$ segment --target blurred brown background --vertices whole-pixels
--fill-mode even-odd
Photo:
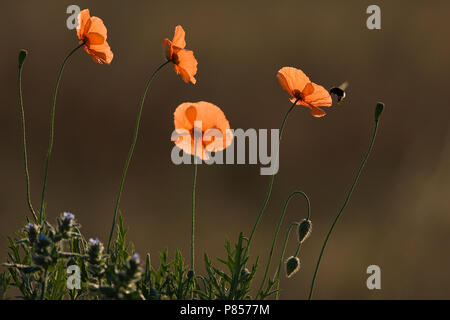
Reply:
[[[22,76],[28,133],[32,194],[35,207],[39,205],[45,153],[47,148],[50,104],[57,71],[63,58],[77,43],[75,31],[66,29],[67,5],[77,4],[103,19],[108,29],[108,40],[115,55],[112,66],[97,65],[82,51],[77,52],[66,67],[57,102],[55,147],[51,163],[47,196],[50,221],[63,211],[73,212],[82,224],[85,235],[106,241],[112,217],[114,201],[133,128],[139,99],[148,75],[164,60],[160,41],[166,37],[172,38],[175,25],[180,24],[186,29],[188,48],[193,50],[199,62],[198,85],[186,85],[169,67],[159,73],[146,102],[140,136],[126,184],[121,207],[130,230],[129,237],[140,254],[150,252],[157,263],[157,252],[166,247],[172,252],[179,247],[188,258],[192,166],[174,166],[170,160],[173,111],[180,102],[204,100],[213,102],[223,109],[233,128],[278,128],[284,113],[289,107],[288,97],[275,80],[276,71],[284,65],[302,68],[312,79],[328,88],[349,80],[348,99],[321,119],[313,119],[304,108],[297,109],[289,119],[281,147],[281,167],[275,181],[273,196],[255,238],[252,255],[261,254],[264,263],[268,253],[275,224],[285,199],[292,190],[300,188],[309,194],[312,202],[313,235],[301,249],[302,270],[291,279],[282,278],[282,299],[305,299],[323,239],[342,202],[368,144],[373,125],[373,108],[380,99],[386,104],[376,145],[352,199],[329,242],[318,277],[315,298],[334,299],[383,299],[450,298],[449,257],[450,223],[448,190],[450,186],[450,142],[448,92],[449,51],[448,22],[449,1],[182,1],[1,1],[0,93],[0,151],[0,258],[6,259],[6,237],[23,226],[27,212],[22,162],[20,125],[17,98],[17,54],[22,47],[30,50]],[[225,236],[235,240],[240,230],[248,235],[264,197],[269,177],[259,175],[259,165],[204,165],[199,168],[197,224],[197,266],[203,271],[202,253],[223,257]],[[377,3],[381,6],[382,29],[371,31],[366,28],[366,7]],[[305,216],[305,204],[300,198],[292,202],[280,235],[284,237],[288,224]],[[382,273],[382,290],[368,291],[366,268],[372,264],[380,265]],[[290,255],[296,243],[293,237],[287,250]]]

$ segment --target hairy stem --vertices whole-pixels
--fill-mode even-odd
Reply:
[[[26,185],[26,189],[27,203],[30,211],[33,217],[35,222],[37,222],[38,218],[32,205],[30,191],[30,184],[28,162],[27,150],[26,127],[25,114],[23,105],[22,88],[22,74],[23,64],[26,55],[26,51],[22,51],[21,54],[24,54],[23,60],[19,61],[18,78],[18,84],[19,106],[21,120],[22,136],[23,157]]]
[[[270,249],[268,261],[267,261],[264,274],[263,279],[258,290],[259,295],[261,293],[265,282],[267,277],[268,272],[272,258],[277,238],[280,228],[285,216],[287,208],[291,199],[296,195],[302,195],[306,199],[307,203],[307,221],[310,217],[310,207],[311,209],[310,201],[307,195],[302,191],[293,191],[288,197],[285,202],[275,230],[275,232],[272,243],[271,249]],[[283,259],[283,254],[280,258],[281,262]],[[298,249],[297,252],[298,254]]]
[[[191,218],[191,245],[190,243],[191,251],[191,261],[190,266],[192,271],[194,271],[194,258],[195,238],[195,212],[196,192],[197,171],[198,170],[197,165],[197,164],[194,159],[194,171],[193,175],[192,192],[192,197]]]
[[[122,174],[122,176],[115,204],[113,215],[113,219],[108,241],[107,250],[109,254],[112,237],[113,236],[121,197],[127,173],[133,154],[136,143],[138,136],[143,108],[146,97],[151,83],[158,71],[171,61],[169,60],[159,66],[153,73],[147,82],[143,93],[139,107],[133,136],[132,141]]]
[[[65,58],[58,73],[57,79],[54,91],[51,111],[50,118],[50,125],[49,144],[46,157],[45,165],[45,169],[42,189],[41,202],[39,216],[39,223],[42,223],[43,218],[43,214],[45,202],[45,197],[50,159],[53,147],[54,141],[54,128],[55,118],[56,100],[59,86],[62,74],[65,66],[70,57],[80,48],[85,44],[83,43],[74,48]]]
[[[193,158],[194,164],[194,169],[192,187],[192,196],[191,219],[191,237],[190,241],[191,257],[190,267],[192,272],[194,272],[195,260],[195,215],[196,195],[197,173],[198,169],[197,164],[197,139],[195,135],[196,128],[194,128],[194,154]],[[194,285],[191,292],[191,299],[195,298],[194,297]],[[193,285],[195,282],[193,280]]]
[[[308,300],[311,300],[318,271],[324,251],[330,236],[333,230],[343,211],[347,205],[349,201],[353,191],[357,183],[363,169],[368,159],[373,148],[378,128],[378,120],[376,120],[375,125],[370,143],[367,151],[363,159],[351,186],[347,194],[344,202],[333,222],[324,241],[321,251],[319,255],[318,259],[313,276],[311,285],[308,297]]]
[[[290,225],[287,232],[286,233],[285,238],[283,244],[282,251],[280,257],[278,266],[276,272],[274,276],[274,281],[278,281],[277,286],[276,299],[278,299],[279,295],[279,277],[284,258],[285,252],[287,247],[287,243],[289,239],[289,237],[293,227],[296,226],[298,227],[301,224],[297,222],[294,222],[290,224]],[[297,254],[300,245],[297,248]]]
[[[249,236],[247,244],[246,251],[248,251],[252,239],[255,231],[264,212],[266,208],[270,198],[274,181],[275,175],[276,174],[272,174],[269,183],[268,188],[265,199],[257,217],[257,218]],[[287,112],[286,113],[282,121],[280,128],[279,143],[281,142],[282,136],[283,131],[288,117],[293,110],[295,106],[299,99],[297,99],[291,106]],[[279,153],[278,153],[275,158],[276,163],[278,163],[279,159]]]

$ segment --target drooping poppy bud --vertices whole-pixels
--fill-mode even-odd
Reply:
[[[312,224],[310,220],[305,219],[299,224],[298,229],[298,239],[299,243],[301,243],[307,239],[309,237],[312,230]]]
[[[300,261],[298,257],[291,256],[291,257],[286,260],[286,273],[288,278],[295,274],[300,268]]]

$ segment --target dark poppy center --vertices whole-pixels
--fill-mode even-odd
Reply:
[[[300,90],[296,89],[294,91],[293,89],[293,94],[294,98],[299,99],[301,101],[305,100],[304,99],[304,96],[302,92]]]
[[[179,58],[177,54],[175,52],[172,57],[172,60],[174,64],[179,64]]]

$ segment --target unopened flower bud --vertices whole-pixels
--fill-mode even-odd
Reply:
[[[288,278],[290,277],[297,272],[300,268],[300,261],[298,257],[291,256],[291,257],[286,260],[286,273]]]
[[[194,270],[190,269],[187,274],[187,278],[190,279],[194,277]]]
[[[89,258],[90,256],[91,261],[96,261],[101,258],[102,255],[104,250],[104,246],[103,245],[98,238],[94,239],[90,238],[89,241],[88,252]]]
[[[130,258],[129,262],[130,266],[130,269],[135,270],[140,264],[140,257],[138,253],[136,253]]]
[[[135,253],[132,257],[131,259],[137,264],[140,264],[140,257],[138,253]]]
[[[384,107],[384,103],[380,102],[378,102],[375,108],[375,122],[379,122],[378,121],[383,111]]]
[[[93,239],[95,238],[90,238],[88,241],[90,245],[97,245],[101,243],[99,239],[97,238]]]
[[[39,228],[37,225],[30,223],[28,223],[25,228],[26,228],[26,232],[28,233],[28,238],[31,244],[33,244],[37,241],[37,237],[39,233]]]
[[[24,63],[28,53],[27,50],[23,49],[21,49],[19,53],[18,60],[19,64],[19,68],[21,68],[22,67]]]
[[[58,236],[63,238],[67,238],[69,235],[69,233],[75,222],[75,215],[69,212],[63,212],[63,213],[58,219]]]
[[[312,230],[312,224],[310,220],[305,219],[299,224],[298,231],[298,239],[299,243],[302,243],[304,241],[309,237]]]
[[[38,245],[43,248],[47,247],[51,244],[51,240],[49,239],[45,236],[41,234],[40,236],[39,234],[38,241]]]
[[[73,220],[75,219],[75,215],[69,212],[64,212],[63,214],[63,218],[69,220]]]

